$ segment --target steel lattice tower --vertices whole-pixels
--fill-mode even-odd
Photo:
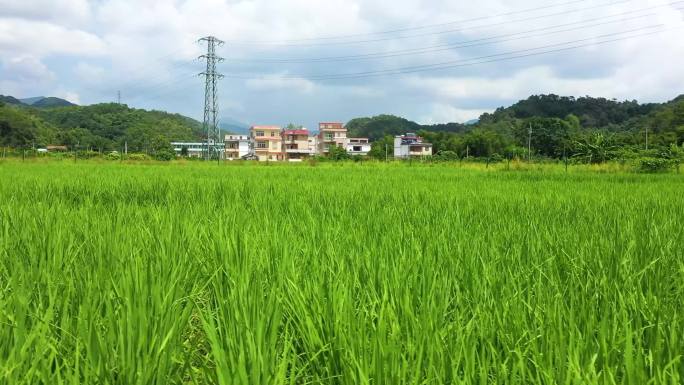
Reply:
[[[220,136],[220,130],[218,126],[218,99],[217,95],[218,85],[218,81],[224,76],[216,71],[216,64],[224,60],[223,58],[216,55],[216,47],[224,44],[224,42],[212,36],[199,39],[200,42],[207,41],[207,54],[200,56],[200,59],[206,59],[206,71],[199,74],[205,77],[205,99],[203,128],[206,134],[206,150],[205,157],[207,161],[215,157],[220,160],[220,152],[216,144],[221,143]]]

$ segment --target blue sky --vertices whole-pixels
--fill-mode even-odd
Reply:
[[[80,104],[114,101],[120,89],[123,102],[135,107],[168,110],[201,119],[203,106],[202,62],[195,59],[204,50],[196,39],[210,34],[227,41],[217,52],[227,59],[218,69],[229,76],[220,82],[220,116],[249,124],[301,124],[313,128],[318,121],[346,121],[355,117],[391,113],[423,123],[463,122],[533,94],[587,95],[647,102],[668,100],[684,92],[684,42],[681,38],[684,2],[657,0],[524,0],[516,1],[484,0],[473,2],[401,0],[246,0],[0,0],[0,93],[23,97],[42,95],[63,97]],[[380,71],[445,63],[453,63],[437,70],[337,79],[316,79],[321,76]],[[335,61],[308,60],[336,57]]]

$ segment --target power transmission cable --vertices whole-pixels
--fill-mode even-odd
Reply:
[[[591,28],[618,23],[646,18],[656,14],[651,13],[597,23],[585,25],[590,22],[634,13],[637,11],[630,11],[621,14],[550,26],[512,33],[492,36],[453,43],[435,45],[419,48],[406,49],[365,54],[324,57],[282,59],[272,58],[262,59],[258,58],[246,59],[230,59],[229,62],[248,62],[271,63],[306,63],[351,61],[368,60],[445,51],[457,48],[465,48],[493,44],[561,33]],[[579,25],[576,27],[557,30],[556,29],[574,25]],[[551,31],[539,34],[527,35],[533,32]],[[650,10],[650,8],[639,10],[639,11]],[[518,35],[523,35],[525,36],[512,37]]]
[[[188,70],[192,69],[193,63],[189,61],[176,61],[161,70],[156,66],[154,71],[156,75],[152,76],[147,76],[148,71],[143,71],[138,73],[134,73],[131,71],[126,71],[127,76],[130,80],[117,86],[119,88],[125,91],[128,95],[137,93],[139,90],[149,88],[150,85],[154,85],[160,80],[164,81],[173,76],[174,70],[186,68]],[[153,67],[149,66],[140,66],[141,69],[151,68]]]
[[[157,85],[144,89],[130,97],[129,100],[138,100],[142,98],[151,96],[156,94],[161,91],[162,92],[168,89],[171,89],[176,86],[180,83],[186,82],[192,79],[196,79],[197,78],[196,74],[192,73],[188,73],[175,77]]]
[[[663,32],[667,29],[599,41],[592,41],[596,39],[622,35],[661,27],[665,24],[658,24],[620,32],[607,34],[531,48],[471,58],[462,60],[450,61],[425,65],[413,66],[382,70],[351,73],[305,76],[290,76],[264,77],[229,75],[225,77],[246,80],[296,79],[319,80],[328,80],[360,78],[420,72],[482,64],[559,52],[586,47],[631,39],[639,37],[652,35]],[[545,50],[554,47],[562,47],[557,49]],[[593,42],[578,44],[587,41]],[[564,45],[572,45],[567,47]]]
[[[459,32],[476,29],[488,28],[529,21],[543,19],[556,16],[566,16],[570,13],[576,13],[601,8],[634,1],[635,0],[622,0],[616,2],[606,3],[594,6],[541,15],[494,23],[469,27],[461,27],[454,29],[416,34],[365,40],[354,40],[350,41],[311,43],[279,43],[275,42],[271,43],[266,42],[258,43],[260,42],[242,43],[238,41],[233,41],[231,45],[267,45],[277,47],[294,47],[335,46],[364,44],[397,40],[401,40],[420,37],[450,34],[455,32]]]
[[[346,39],[356,37],[383,35],[409,31],[419,30],[442,27],[457,24],[466,23],[483,20],[508,16],[512,16],[517,14],[534,12],[548,9],[561,7],[580,3],[584,3],[591,0],[574,0],[566,2],[537,7],[530,8],[491,15],[475,17],[473,18],[427,25],[412,27],[399,28],[395,29],[375,32],[341,35],[294,39],[274,40],[228,40],[227,43],[234,44],[268,44],[287,43],[312,41],[333,40]]]

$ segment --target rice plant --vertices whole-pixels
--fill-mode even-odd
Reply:
[[[567,173],[560,166],[509,172],[503,167],[478,170],[448,165],[391,164],[247,165],[184,164],[146,165],[59,162],[37,163],[4,162],[0,170],[0,384],[665,384],[681,384],[684,380],[684,198],[684,180],[678,175],[646,175],[580,170]]]

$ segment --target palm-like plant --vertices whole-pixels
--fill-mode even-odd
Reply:
[[[591,164],[602,163],[611,159],[616,146],[611,144],[610,140],[601,133],[596,133],[581,142],[576,142],[576,152],[573,157],[581,160],[586,163],[593,163]]]

